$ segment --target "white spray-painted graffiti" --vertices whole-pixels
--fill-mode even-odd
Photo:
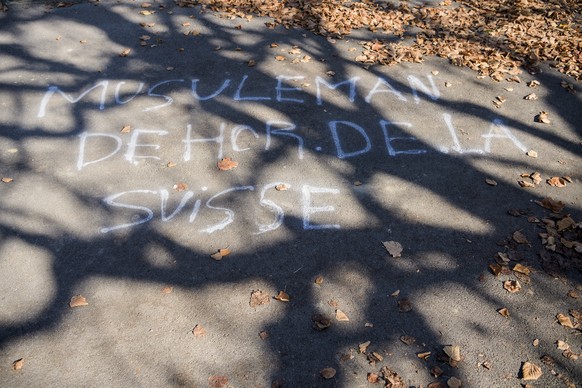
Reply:
[[[307,77],[282,75],[276,76],[270,90],[248,86],[254,81],[246,74],[239,79],[228,78],[212,83],[211,90],[201,95],[201,79],[176,79],[164,80],[147,87],[145,82],[141,82],[130,92],[121,93],[127,88],[125,81],[117,81],[103,80],[83,90],[75,97],[65,92],[58,86],[49,86],[40,102],[37,113],[39,119],[44,118],[51,109],[79,103],[93,97],[93,103],[100,110],[130,103],[138,97],[147,99],[147,106],[139,108],[146,112],[160,111],[169,107],[175,102],[172,96],[176,88],[187,86],[186,92],[196,101],[207,104],[220,96],[239,102],[278,104],[311,104],[325,107],[328,99],[339,98],[345,103],[358,104],[358,95],[365,104],[372,104],[383,95],[388,95],[394,102],[419,104],[424,97],[428,103],[440,100],[440,92],[431,75],[426,75],[426,83],[412,74],[406,77],[410,89],[407,96],[382,77],[376,77],[373,87],[363,90],[359,76],[332,83],[318,76],[314,78],[315,87],[311,95],[301,87],[289,85],[301,83]],[[302,161],[310,148],[301,123],[279,120],[266,120],[261,126],[222,122],[213,129],[215,135],[208,136],[209,130],[206,126],[203,132],[193,124],[185,124],[179,144],[170,144],[165,140],[170,131],[162,128],[134,128],[128,137],[106,132],[87,130],[81,132],[76,163],[77,171],[89,172],[104,162],[121,158],[134,167],[148,159],[159,160],[172,152],[180,151],[173,158],[190,163],[198,147],[216,150],[216,159],[224,158],[226,152],[259,152],[272,150],[274,138],[291,146],[298,160]],[[344,118],[322,121],[319,133],[328,133],[329,139],[327,153],[341,159],[360,157],[370,152],[380,150],[388,157],[427,154],[433,152],[463,154],[491,154],[493,141],[504,142],[524,153],[528,149],[500,119],[492,119],[488,128],[480,133],[481,145],[466,148],[458,137],[452,114],[443,111],[435,125],[441,129],[447,144],[430,145],[409,134],[415,133],[414,125],[407,121],[391,121],[380,117],[374,125],[357,123]],[[167,210],[170,194],[166,189],[140,189],[121,192],[104,197],[104,203],[123,212],[136,212],[131,221],[101,228],[102,234],[134,227],[158,219],[162,222],[172,222],[178,215],[188,212],[188,223],[202,222],[198,216],[201,211],[225,215],[222,219],[200,227],[199,232],[208,234],[223,230],[235,220],[235,210],[217,204],[223,197],[250,192],[257,192],[259,209],[269,214],[270,222],[256,222],[256,230],[250,233],[260,234],[276,230],[284,223],[285,210],[266,195],[281,181],[262,186],[244,185],[228,188],[208,197],[202,195],[207,189],[203,188],[198,192],[186,191],[173,211]],[[311,218],[319,213],[333,213],[337,209],[332,205],[314,206],[313,197],[332,199],[341,192],[338,188],[318,187],[305,184],[298,190],[303,230],[340,229],[341,225],[334,223],[315,223]],[[137,198],[159,198],[159,212],[141,202]],[[254,148],[246,142],[244,147],[238,143],[241,136],[254,140]],[[318,144],[311,147],[317,152],[323,152],[322,146]],[[256,90],[263,90],[262,95],[256,94]]]

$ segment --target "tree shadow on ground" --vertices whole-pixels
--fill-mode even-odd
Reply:
[[[42,72],[46,85],[29,82],[14,88],[8,77],[2,77],[2,94],[14,95],[17,116],[36,114],[37,106],[27,100],[39,101],[55,77],[70,75],[63,89],[74,95],[106,77],[136,83],[181,79],[165,88],[162,95],[178,95],[192,77],[201,78],[200,93],[209,94],[222,84],[202,85],[206,74],[233,80],[222,95],[235,93],[238,82],[247,74],[246,96],[269,96],[269,100],[235,103],[228,97],[183,103],[177,96],[171,111],[151,120],[156,125],[179,111],[198,130],[199,137],[215,137],[220,123],[248,125],[264,140],[265,108],[277,119],[299,123],[297,131],[305,142],[306,161],[288,162],[298,155],[298,138],[281,135],[258,152],[236,153],[242,174],[218,175],[213,171],[216,159],[197,161],[160,180],[168,184],[187,179],[192,188],[204,185],[208,175],[221,187],[252,186],[256,196],[261,187],[275,180],[290,181],[291,189],[282,200],[287,214],[281,227],[271,234],[255,235],[254,211],[238,207],[239,196],[226,195],[219,206],[231,206],[242,219],[236,231],[250,233],[248,250],[239,242],[234,258],[212,263],[208,251],[213,234],[191,235],[193,228],[184,217],[172,224],[155,220],[135,227],[108,233],[76,233],[57,211],[35,212],[31,206],[14,207],[14,197],[6,195],[0,203],[2,247],[15,240],[48,253],[55,292],[44,308],[26,320],[0,324],[0,346],[4,347],[39,334],[58,330],[70,314],[67,304],[80,286],[95,279],[110,279],[130,283],[170,285],[194,294],[209,288],[254,284],[246,294],[220,296],[205,309],[192,311],[192,321],[206,320],[209,326],[217,326],[224,308],[244,309],[255,286],[287,291],[292,300],[284,305],[258,306],[278,317],[263,326],[270,338],[262,341],[257,334],[252,344],[233,339],[238,349],[224,349],[237,357],[226,373],[236,386],[282,380],[289,386],[352,386],[366,383],[366,375],[386,365],[403,376],[407,385],[427,384],[431,366],[443,368],[442,382],[454,375],[469,383],[502,386],[502,376],[473,370],[466,362],[453,369],[441,353],[442,345],[461,344],[466,360],[476,365],[482,353],[493,357],[498,344],[514,341],[524,332],[540,330],[527,314],[528,305],[534,301],[545,307],[557,302],[551,284],[534,275],[535,294],[511,302],[515,308],[511,325],[480,317],[510,302],[486,268],[497,251],[518,252],[523,263],[538,268],[536,253],[542,246],[533,240],[540,228],[523,217],[509,217],[506,211],[542,198],[534,192],[525,192],[509,180],[498,179],[495,194],[474,187],[488,175],[483,165],[506,164],[533,171],[538,166],[526,158],[516,158],[502,146],[493,153],[444,153],[427,139],[400,139],[394,142],[405,149],[422,149],[427,153],[389,156],[379,121],[402,122],[400,111],[384,110],[373,104],[348,104],[344,86],[320,104],[280,104],[273,93],[273,71],[263,65],[275,55],[268,43],[276,41],[282,48],[309,41],[301,49],[320,63],[288,72],[313,78],[333,69],[329,83],[352,78],[355,64],[345,60],[334,44],[299,30],[265,29],[254,24],[237,29],[238,21],[231,22],[194,9],[158,10],[156,23],[164,28],[153,37],[158,48],[138,47],[138,36],[153,33],[130,17],[138,12],[137,4],[125,10],[106,3],[90,16],[71,7],[27,20],[18,13],[4,18],[5,30],[25,34],[21,22],[69,20],[98,30],[96,34],[113,46],[133,47],[133,62],[112,53],[99,74],[28,50],[26,43],[5,46],[3,53],[18,64],[31,63],[30,72]],[[2,120],[0,130],[3,142],[19,149],[18,159],[7,159],[8,171],[23,181],[38,179],[80,203],[78,207],[109,226],[121,219],[115,208],[103,204],[100,185],[92,182],[90,173],[63,175],[58,168],[67,157],[39,169],[39,162],[33,162],[39,142],[61,141],[57,147],[78,143],[79,134],[104,127],[91,114],[99,107],[89,97],[69,106],[67,125],[56,130],[42,120],[31,120],[21,127],[18,121]],[[313,186],[321,182],[322,187],[343,182],[348,199],[341,206],[356,205],[360,216],[351,228],[307,230],[299,201],[301,184]],[[421,109],[459,114],[486,124],[497,118],[513,130],[552,145],[558,154],[576,155],[579,147],[560,135],[475,102],[432,97],[421,93]],[[365,129],[373,148],[362,155],[341,159],[328,132],[328,121],[352,121]],[[580,100],[567,98],[554,88],[545,99],[553,105],[567,127],[579,131],[580,113],[572,108]],[[165,363],[168,385],[206,385],[207,374],[185,371],[181,360]],[[409,84],[375,66],[368,74],[384,78],[412,104],[414,100]],[[403,259],[389,258],[380,242],[395,239],[406,248]],[[342,131],[344,150],[356,151],[365,146],[360,135]],[[384,359],[369,362],[354,350],[366,340]],[[570,361],[555,357],[559,368],[569,379],[580,379],[580,373]],[[185,36],[177,18],[193,14],[192,25],[202,36]],[[239,322],[223,322],[226,337],[245,332],[244,314]],[[518,228],[528,235],[534,247],[517,246],[508,236]],[[313,315],[322,314],[333,320],[330,328],[321,332],[313,329]],[[170,265],[153,265],[151,247],[161,247]],[[394,138],[417,135],[402,123],[391,126]],[[350,324],[334,321],[335,304],[350,315]],[[339,373],[327,383],[318,374],[322,368],[332,366]],[[522,357],[499,368],[516,376]],[[580,282],[580,273],[572,269],[563,274],[564,282]],[[182,197],[171,195],[166,209],[177,209]],[[275,177],[271,167],[279,165],[294,171]],[[401,335],[415,336],[417,343],[410,347],[400,342]],[[313,85],[301,95],[316,102]],[[434,355],[425,362],[415,354],[430,350]],[[257,379],[255,370],[264,368],[269,381]],[[353,99],[364,102],[367,94],[358,88]],[[530,349],[516,354],[540,357],[540,351]],[[525,214],[543,215],[543,210],[532,206]],[[225,365],[209,360],[203,371]],[[413,303],[411,312],[401,311],[405,299]],[[255,365],[242,355],[246,353],[261,359]],[[198,189],[195,196],[208,201],[209,195]],[[142,364],[155,363],[158,358],[150,354]],[[313,285],[317,275],[324,276],[324,285]],[[550,334],[540,333],[547,344],[555,340]],[[217,155],[216,148],[209,147],[202,155]],[[180,143],[182,132],[167,135]],[[161,171],[153,165],[145,165],[148,173]],[[124,190],[132,183],[114,180]],[[229,236],[218,232],[217,241],[225,241]],[[119,107],[110,101],[103,112]],[[266,354],[255,355],[258,342]],[[558,79],[548,72],[544,76],[553,83]],[[580,208],[569,209],[579,220]],[[260,65],[244,67],[251,58]],[[131,166],[118,171],[131,175]],[[252,145],[254,137],[240,138]],[[129,320],[142,325],[137,315]],[[357,212],[343,207],[335,211]],[[167,66],[176,67],[170,76]]]

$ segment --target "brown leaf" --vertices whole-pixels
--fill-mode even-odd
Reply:
[[[270,337],[270,334],[266,331],[264,330],[259,333],[259,337],[263,340],[264,340]]]
[[[487,178],[486,180],[485,178],[485,181],[488,185],[493,186],[497,186],[498,184],[495,180]]]
[[[511,293],[515,293],[521,290],[521,286],[518,280],[508,280],[504,282],[503,283],[503,288],[509,292]]]
[[[535,185],[540,184],[542,180],[541,175],[539,172],[535,172],[531,174],[529,176],[532,180]]]
[[[180,192],[188,189],[188,185],[186,183],[182,182],[178,183],[173,185],[173,189],[177,191],[178,192]]]
[[[403,298],[399,300],[398,300],[397,304],[400,312],[410,312],[412,309],[412,303],[407,298]]]
[[[512,236],[513,240],[519,244],[529,244],[529,242],[526,236],[520,231],[515,231]]]
[[[490,264],[489,263],[489,267],[492,272],[495,276],[497,276],[501,273],[503,268],[500,264],[494,263]]]
[[[408,335],[404,335],[400,337],[400,340],[407,345],[411,345],[411,344],[415,343],[416,339],[413,337]]]
[[[125,49],[118,55],[121,57],[127,57],[131,51],[130,47]]]
[[[336,320],[341,321],[349,321],[349,317],[341,310],[340,309],[336,309],[336,312],[335,316]]]
[[[536,201],[539,205],[545,208],[550,210],[555,213],[559,213],[564,207],[565,205],[563,202],[554,200],[549,197],[545,197],[547,198],[544,198],[540,201]]]
[[[161,290],[161,292],[165,294],[169,294],[173,292],[173,287],[171,286],[164,286]]]
[[[129,133],[131,131],[131,127],[128,125],[124,125],[120,131],[120,133]]]
[[[320,372],[321,376],[325,379],[329,379],[333,378],[336,374],[336,370],[335,369],[331,367],[329,367],[322,369]]]
[[[284,57],[286,56],[279,55],[275,56],[275,59],[278,61],[283,61],[287,58]]]
[[[398,242],[394,241],[386,241],[381,243],[383,244],[383,245],[392,257],[401,257],[401,253],[403,249],[402,245]]]
[[[426,361],[429,357],[430,357],[431,353],[430,351],[426,352],[423,352],[417,353],[417,357]]]
[[[282,302],[288,302],[290,301],[290,297],[289,296],[286,292],[282,291],[278,291],[280,292],[273,298],[275,299]]]
[[[69,303],[69,306],[72,308],[83,306],[87,306],[89,304],[88,303],[85,297],[81,295],[77,295],[72,297]]]
[[[543,355],[540,359],[543,363],[549,366],[553,366],[555,363],[554,359],[551,356],[547,355]]]
[[[213,375],[215,376],[211,376],[208,378],[209,386],[211,388],[225,388],[228,386],[229,382],[228,378],[225,376]]]
[[[537,100],[538,98],[536,94],[535,93],[531,93],[525,96],[524,97],[525,100]]]
[[[564,314],[560,313],[556,316],[560,325],[570,328],[575,328],[575,327],[570,318]]]
[[[323,281],[324,283],[324,278],[321,276],[317,276],[314,281],[314,283],[318,285],[322,285]]]
[[[506,318],[509,318],[510,316],[509,310],[506,308],[502,308],[497,310],[497,312],[501,315]]]
[[[13,371],[14,370],[19,370],[23,368],[24,363],[24,359],[22,358],[15,360],[12,364]]]
[[[536,117],[536,121],[547,124],[551,123],[550,119],[549,121],[548,113],[544,111],[541,111]]]
[[[230,254],[232,252],[227,248],[224,248],[220,249],[216,252],[209,256],[215,260],[219,261],[223,259],[222,258]]]
[[[522,265],[518,263],[514,265],[513,271],[521,273],[526,275],[530,275],[531,271],[532,270],[528,267]]]
[[[371,341],[367,341],[358,345],[358,351],[361,353],[366,353],[368,347],[371,343]]]
[[[247,62],[248,67],[252,67],[256,66],[256,61],[252,59]]]
[[[192,332],[195,337],[198,338],[202,337],[206,335],[206,331],[204,327],[203,327],[199,324],[198,324],[193,328]]]
[[[217,163],[217,165],[219,170],[223,171],[227,171],[237,167],[238,166],[238,162],[234,161],[230,158],[226,157]]]
[[[250,301],[249,303],[250,307],[255,308],[258,306],[268,304],[270,301],[270,296],[266,293],[260,290],[253,290],[251,294]]]
[[[531,182],[522,180],[519,180],[518,183],[521,187],[528,188],[532,188],[536,185]]]
[[[286,184],[282,183],[281,184],[277,184],[275,187],[276,190],[279,191],[284,191],[288,190],[289,187]]]
[[[321,314],[317,314],[312,317],[312,321],[314,322],[313,326],[315,330],[320,331],[322,331],[330,327],[332,323],[331,319],[330,319],[325,316]]]
[[[171,168],[175,167],[176,165],[176,163],[172,161],[169,161],[166,165],[166,167]]]
[[[439,378],[444,372],[441,368],[437,366],[433,366],[430,370],[431,375],[435,377],[435,378]]]
[[[563,178],[555,176],[547,180],[547,182],[550,186],[557,187],[561,188],[566,187],[566,182]]]
[[[5,183],[9,183],[13,182],[13,178],[8,177],[5,177],[1,178],[1,181]]]
[[[367,381],[372,384],[375,384],[379,382],[379,375],[376,373],[368,373],[367,377]]]
[[[573,289],[572,289],[568,291],[567,296],[571,298],[576,299],[580,298],[580,295],[578,291]]]
[[[521,373],[522,371],[523,380],[535,380],[539,379],[542,375],[542,371],[540,367],[532,363],[528,362],[523,363]]]
[[[328,303],[331,307],[337,308],[338,306],[338,305],[337,301],[336,301],[332,299],[333,300],[329,300]]]
[[[444,382],[434,381],[436,382],[432,382],[427,385],[427,388],[447,388],[447,386]]]

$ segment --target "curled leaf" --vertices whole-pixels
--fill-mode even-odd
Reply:
[[[556,316],[560,325],[570,328],[575,328],[575,327],[570,318],[564,314],[560,313]]]
[[[503,288],[509,292],[511,293],[515,293],[521,290],[521,286],[518,280],[508,280],[504,282],[503,283]]]
[[[13,371],[14,370],[19,370],[23,368],[24,363],[24,359],[22,358],[15,360],[12,364]]]
[[[502,308],[497,310],[497,312],[501,315],[506,318],[509,318],[510,316],[509,310],[506,308]]]
[[[219,170],[224,171],[230,170],[237,167],[238,166],[238,162],[234,161],[230,158],[226,157],[217,163],[217,165]]]
[[[371,341],[367,341],[358,345],[358,349],[360,353],[366,353],[366,351],[368,347],[371,343]]]
[[[192,332],[195,337],[198,338],[202,337],[206,335],[206,331],[205,328],[198,324],[193,328]]]
[[[280,292],[273,298],[275,299],[282,302],[288,302],[290,301],[290,297],[289,296],[286,292],[282,291],[278,291]]]

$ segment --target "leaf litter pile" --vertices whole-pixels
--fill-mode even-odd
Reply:
[[[286,28],[297,26],[330,38],[342,38],[357,29],[366,28],[373,32],[380,32],[387,35],[386,39],[375,39],[363,43],[363,51],[355,60],[367,64],[394,64],[402,62],[422,62],[425,56],[435,55],[448,59],[455,65],[468,67],[498,81],[519,73],[521,65],[532,72],[537,72],[540,61],[549,61],[554,68],[578,80],[582,79],[582,3],[578,0],[460,0],[456,1],[444,0],[437,6],[412,6],[403,1],[398,4],[368,0],[349,2],[338,0],[305,1],[295,0],[175,0],[176,4],[183,7],[200,5],[231,18],[238,17],[250,19],[254,15],[271,17],[272,21],[266,23],[270,29],[280,24]],[[409,43],[389,42],[388,35],[403,36],[411,31],[415,30],[414,41]]]

